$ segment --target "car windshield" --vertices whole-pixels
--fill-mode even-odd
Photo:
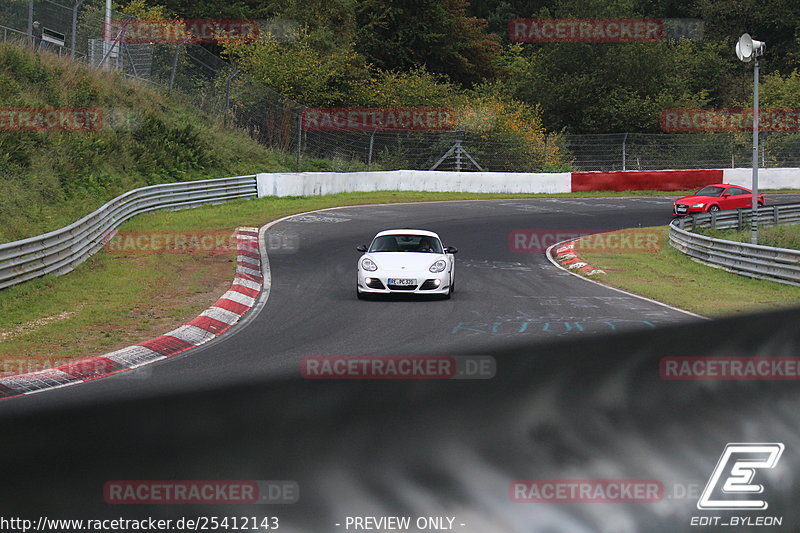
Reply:
[[[716,197],[720,196],[724,189],[723,187],[715,186],[708,186],[700,189],[696,194],[698,196],[703,196]]]
[[[386,235],[375,238],[370,247],[368,252],[402,252],[443,253],[443,248],[438,238],[422,235],[410,235]]]

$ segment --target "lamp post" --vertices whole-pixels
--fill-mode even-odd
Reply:
[[[754,61],[754,93],[753,116],[753,142],[752,165],[752,197],[751,206],[752,210],[751,217],[751,244],[758,244],[758,231],[757,224],[758,212],[758,138],[759,104],[758,100],[759,70],[758,56],[763,55],[765,48],[765,42],[754,40],[746,33],[741,36],[736,45],[736,52],[737,56],[741,61],[746,62]]]

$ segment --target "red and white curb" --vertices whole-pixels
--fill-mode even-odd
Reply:
[[[170,357],[205,343],[221,335],[239,321],[255,304],[261,292],[266,290],[262,268],[258,228],[248,227],[238,227],[235,232],[237,251],[236,273],[231,286],[213,305],[188,323],[156,338],[100,356],[76,361],[54,368],[0,378],[0,399],[26,395],[97,379],[135,368]]]
[[[577,240],[565,243],[556,249],[556,258],[561,264],[561,265],[570,270],[583,272],[585,275],[592,276],[599,274],[607,274],[602,269],[596,269],[580,258],[575,251],[575,244]]]

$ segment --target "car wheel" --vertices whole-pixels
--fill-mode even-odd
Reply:
[[[716,212],[720,210],[719,206],[717,205],[713,205],[709,207],[709,212]]]

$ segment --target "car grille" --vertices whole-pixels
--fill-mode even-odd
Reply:
[[[675,212],[678,213],[684,213],[688,212],[689,206],[690,205],[684,204],[676,204],[675,207]]]
[[[432,290],[437,288],[439,287],[435,284],[435,280],[431,279],[428,279],[420,286],[420,290]]]

